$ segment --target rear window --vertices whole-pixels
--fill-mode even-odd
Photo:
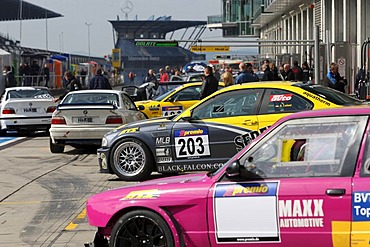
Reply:
[[[49,98],[53,98],[53,97],[49,92],[48,90],[44,89],[33,89],[35,90],[29,89],[31,90],[15,90],[9,91],[8,98],[12,99],[19,98],[27,98],[36,99]]]
[[[349,96],[341,92],[325,87],[318,85],[302,85],[301,88],[309,92],[319,96],[335,104],[340,105],[359,105],[363,104],[363,102],[355,98]],[[300,85],[295,85],[298,86]]]
[[[103,93],[99,94],[95,93],[79,93],[75,94],[70,94],[66,96],[62,103],[65,104],[111,104],[117,106],[119,106],[119,102],[118,95],[113,93]]]

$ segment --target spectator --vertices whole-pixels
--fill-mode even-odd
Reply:
[[[298,61],[294,61],[293,64],[292,70],[294,77],[294,81],[302,81],[303,76],[303,72],[301,67],[298,65]]]
[[[219,81],[220,81],[221,77],[221,75],[218,69],[215,68],[215,66],[211,66],[213,70],[213,74],[215,78]]]
[[[200,95],[200,99],[204,99],[206,97],[210,95],[218,90],[218,81],[214,76],[212,67],[208,66],[206,66],[206,68],[204,70],[205,77],[203,81]]]
[[[128,76],[130,84],[133,85],[134,85],[134,81],[136,76],[136,74],[131,71],[132,72],[129,72]]]
[[[40,67],[37,62],[38,61],[33,61],[32,66],[31,64],[30,72],[32,73],[30,73],[32,77],[32,85],[37,85],[38,77],[40,69]]]
[[[240,73],[235,79],[235,84],[240,84],[248,82],[255,82],[259,81],[259,79],[257,75],[253,73],[252,64],[250,63],[246,63],[246,64],[242,62],[242,63],[239,64]]]
[[[85,81],[86,81],[87,72],[83,67],[80,72],[80,76],[82,84],[82,85],[86,85]]]
[[[6,66],[4,67],[5,83],[5,88],[11,87],[15,87],[17,84],[16,80],[15,79],[14,72],[12,71],[10,66]]]
[[[89,89],[112,89],[111,85],[110,85],[109,81],[104,75],[102,69],[98,69],[96,74],[90,81],[89,85]]]
[[[302,80],[303,82],[307,82],[310,81],[311,77],[310,79],[311,75],[310,77],[310,69],[307,62],[306,61],[302,63]]]
[[[172,71],[169,65],[168,64],[165,68],[165,71],[163,72],[166,72],[169,78],[172,74],[173,75]]]
[[[163,68],[161,68],[159,69],[160,77],[160,82],[165,82],[169,81],[169,76]]]
[[[345,91],[345,85],[347,85],[347,84],[346,80],[342,77],[340,75],[338,71],[339,68],[337,63],[331,63],[329,67],[329,70],[326,77],[325,78],[325,82],[326,86],[332,88],[336,90],[344,93]]]
[[[73,75],[71,71],[67,70],[64,74],[64,76],[63,78],[65,82],[65,86],[66,92],[54,101],[56,102],[63,99],[68,93],[68,92],[80,90],[82,89],[82,86],[79,80]]]
[[[225,86],[226,87],[234,84],[234,79],[231,73],[227,71],[223,73],[221,77],[223,82],[224,82]]]
[[[276,81],[280,81],[281,79],[279,75],[279,72],[275,64],[273,63],[269,64],[271,65],[270,70],[273,75],[273,80]]]
[[[273,75],[270,69],[268,63],[267,65],[266,63],[262,65],[262,69],[264,73],[263,72],[263,76],[261,80],[264,81],[273,81],[274,79]]]
[[[282,70],[281,74],[283,78],[283,80],[288,81],[295,81],[295,77],[292,70],[291,69],[289,64],[284,64],[283,67],[283,72]]]
[[[143,83],[150,82],[154,82],[152,83],[158,84],[158,82],[153,69],[149,69],[148,73],[144,78]]]
[[[50,77],[50,73],[49,68],[47,64],[45,64],[43,69],[42,72],[42,74],[45,88],[46,86],[47,88],[49,83]]]

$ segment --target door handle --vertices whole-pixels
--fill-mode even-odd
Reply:
[[[257,124],[258,122],[254,120],[245,120],[243,123],[243,125],[248,125],[248,126]]]
[[[327,195],[332,196],[340,196],[345,194],[346,190],[344,189],[327,189],[326,192]]]

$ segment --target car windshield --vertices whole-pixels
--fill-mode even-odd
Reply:
[[[25,89],[23,90],[15,90],[9,91],[8,98],[13,99],[18,98],[29,98],[36,99],[49,98],[53,98],[53,97],[49,92],[47,89]]]
[[[302,88],[307,91],[314,94],[324,98],[333,103],[337,105],[359,105],[363,104],[363,102],[359,100],[349,96],[341,92],[334,90],[330,88],[324,87],[317,85],[306,85],[302,86]]]
[[[63,101],[62,104],[111,104],[117,106],[119,106],[119,102],[118,95],[114,93],[77,93],[73,94],[68,94]]]

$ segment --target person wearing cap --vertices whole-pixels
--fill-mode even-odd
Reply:
[[[239,64],[240,73],[235,79],[235,84],[240,84],[250,82],[255,82],[259,81],[259,79],[257,75],[253,73],[252,64],[250,63],[243,63],[243,62]]]
[[[209,66],[206,66],[204,70],[205,78],[204,78],[200,94],[200,99],[202,99],[210,95],[218,90],[218,80],[214,77],[213,72],[213,68]]]

